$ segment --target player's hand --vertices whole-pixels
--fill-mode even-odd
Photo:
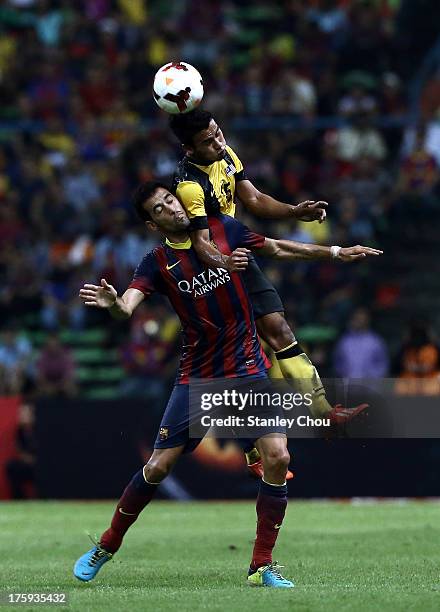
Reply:
[[[229,272],[239,272],[243,271],[247,268],[249,259],[248,260],[248,255],[251,251],[245,248],[236,248],[228,258],[226,265]]]
[[[101,286],[90,284],[85,284],[79,293],[80,298],[83,300],[86,306],[92,306],[100,308],[110,308],[115,304],[117,297],[117,291],[113,286],[107,283],[106,279],[101,279]]]
[[[294,214],[296,219],[308,222],[318,220],[321,224],[326,218],[326,210],[328,203],[324,201],[312,201],[308,200],[300,203],[294,207]]]
[[[351,247],[343,248],[342,247],[337,258],[343,261],[348,262],[364,258],[368,256],[377,256],[383,254],[383,251],[376,249],[359,245]]]

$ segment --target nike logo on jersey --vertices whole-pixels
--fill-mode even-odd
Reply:
[[[173,268],[180,263],[180,260],[178,260],[178,261],[171,265],[166,264],[166,269],[169,270]]]
[[[278,529],[276,530],[280,529],[281,525],[282,524],[275,524],[274,527],[274,529]]]

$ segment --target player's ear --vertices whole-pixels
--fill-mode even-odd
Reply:
[[[185,154],[192,155],[193,155],[195,150],[194,147],[191,146],[186,144],[182,144],[182,147],[185,153]]]
[[[152,221],[149,220],[145,221],[146,228],[152,231],[158,231],[158,227],[157,224]]]

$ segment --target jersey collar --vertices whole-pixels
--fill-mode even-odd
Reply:
[[[184,249],[186,250],[191,248],[192,246],[191,238],[189,236],[188,239],[184,242],[177,243],[173,243],[168,240],[168,238],[165,239],[166,244],[170,247],[174,249]]]
[[[186,159],[187,157],[188,162],[192,164],[193,165],[204,168],[207,168],[217,162],[206,162],[205,160],[201,160],[194,157],[188,157],[187,155]],[[221,161],[223,160],[218,160]]]

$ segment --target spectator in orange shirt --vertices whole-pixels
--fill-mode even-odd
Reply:
[[[430,336],[429,330],[423,322],[414,322],[410,327],[408,340],[403,344],[396,361],[396,372],[400,379],[396,386],[397,391],[402,394],[414,394],[435,395],[440,394],[440,351],[438,346],[434,342]]]

